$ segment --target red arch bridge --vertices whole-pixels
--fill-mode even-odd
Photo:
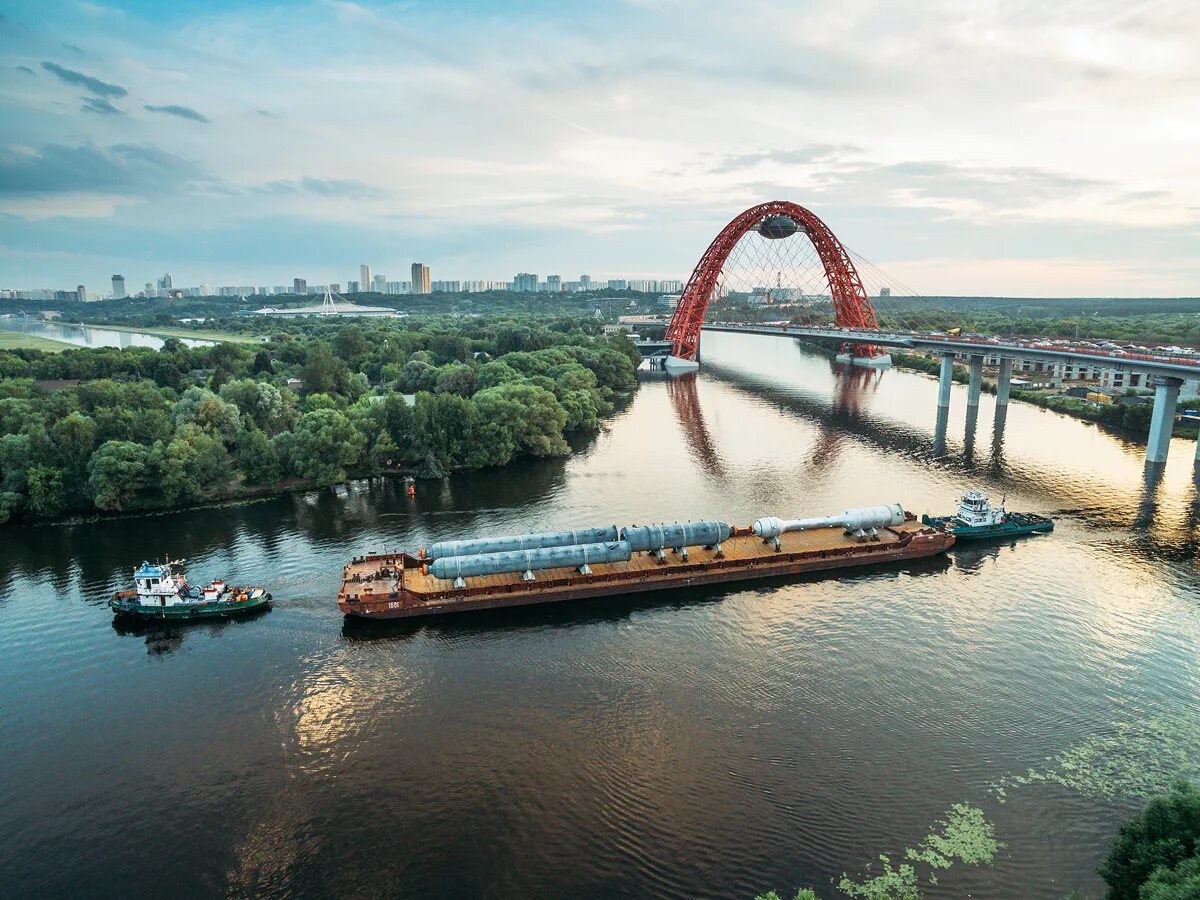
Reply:
[[[1147,376],[1156,390],[1146,461],[1156,465],[1166,460],[1179,392],[1184,381],[1200,381],[1200,359],[1138,352],[1081,348],[1062,343],[982,336],[882,329],[851,256],[830,228],[810,210],[790,201],[777,200],[749,208],[730,221],[711,242],[691,274],[662,341],[639,341],[643,354],[656,358],[673,374],[699,368],[701,333],[707,331],[790,337],[837,343],[843,351],[838,360],[868,365],[886,365],[891,362],[883,348],[897,347],[941,354],[938,403],[942,417],[950,406],[952,365],[955,356],[967,358],[969,375],[967,394],[968,415],[978,408],[985,357],[998,365],[996,401],[998,415],[1007,407],[1014,361],[1027,360],[1074,365],[1089,364]],[[753,232],[772,240],[804,235],[811,243],[820,262],[834,311],[834,325],[826,326],[705,323],[705,315],[731,253],[742,238]],[[1200,465],[1200,441],[1196,461]]]

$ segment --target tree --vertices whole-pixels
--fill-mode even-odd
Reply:
[[[399,457],[399,449],[387,432],[383,431],[376,438],[371,449],[371,465],[377,470],[382,469],[394,464]]]
[[[477,389],[481,390],[497,386],[504,383],[522,380],[521,374],[502,360],[487,363],[479,368],[477,382]]]
[[[338,390],[346,373],[346,364],[332,355],[327,343],[319,340],[310,344],[306,354],[302,377],[306,393],[329,393]]]
[[[451,393],[468,398],[475,391],[476,381],[476,372],[471,366],[461,363],[451,363],[437,369],[436,392],[441,393]]]
[[[424,391],[433,391],[437,385],[438,371],[433,365],[413,358],[403,368],[398,384],[401,391],[408,393],[418,393]]]
[[[1200,900],[1200,854],[1180,863],[1174,868],[1160,867],[1154,871],[1142,886],[1138,894],[1139,900]]]
[[[475,411],[474,428],[470,464],[477,466],[503,465],[520,451],[534,456],[565,455],[569,450],[562,436],[567,420],[567,413],[549,391],[535,385],[510,383],[476,393],[472,401]]]
[[[256,428],[239,430],[236,445],[236,455],[238,468],[246,482],[253,484],[267,484],[277,482],[281,475],[279,458],[276,450],[264,432]]]
[[[82,480],[85,475],[88,461],[95,447],[97,429],[94,420],[90,417],[81,413],[74,412],[59,420],[51,429],[51,437],[60,463],[73,481]]]
[[[415,442],[416,459],[424,461],[423,472],[428,475],[443,474],[451,468],[466,463],[472,439],[472,425],[475,409],[472,402],[456,395],[419,393],[414,408]]]
[[[1138,900],[1140,890],[1152,873],[1161,868],[1172,869],[1197,854],[1200,849],[1200,794],[1189,783],[1181,781],[1176,784],[1169,795],[1154,799],[1136,819],[1123,826],[1100,872],[1108,887],[1110,900]]]
[[[330,409],[321,409],[305,414],[292,432],[295,442],[291,450],[291,465],[296,474],[320,484],[329,484],[345,479],[346,468],[358,464],[364,448],[364,439],[343,413]]]
[[[362,330],[358,325],[350,324],[340,329],[334,339],[333,345],[335,354],[352,366],[356,367],[363,357],[367,354],[369,347]]]
[[[119,511],[129,507],[138,497],[139,492],[146,488],[150,472],[150,448],[128,441],[107,441],[94,452],[88,466],[90,490],[97,508],[104,510]]]
[[[151,461],[158,477],[158,485],[167,504],[174,505],[182,501],[193,501],[204,496],[212,490],[227,483],[231,476],[229,459],[224,444],[218,437],[203,430],[195,424],[180,426],[175,438],[168,443],[156,445]]]
[[[66,505],[66,491],[64,485],[62,470],[49,466],[34,466],[27,471],[27,502],[30,510],[35,516],[52,517],[61,513]]]
[[[295,398],[290,391],[284,392],[268,382],[255,381],[251,379],[240,379],[223,385],[220,392],[221,399],[236,405],[239,410],[250,417],[258,428],[270,434],[274,434],[290,425],[295,413]]]
[[[212,392],[201,387],[190,387],[173,407],[172,414],[177,426],[193,424],[206,433],[214,435],[227,444],[233,444],[240,422],[240,412],[237,406],[222,399]]]
[[[255,355],[251,370],[251,375],[270,374],[272,371],[272,360],[271,355],[267,350],[263,349],[258,351]]]

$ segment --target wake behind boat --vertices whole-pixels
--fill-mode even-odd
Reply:
[[[116,615],[169,620],[183,620],[234,616],[268,608],[272,601],[271,594],[261,587],[241,587],[231,586],[220,580],[211,581],[205,588],[190,586],[182,570],[176,571],[182,564],[182,560],[168,560],[162,563],[143,562],[133,573],[135,589],[116,593],[108,603]]]

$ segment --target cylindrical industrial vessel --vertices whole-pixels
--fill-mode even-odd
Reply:
[[[628,542],[633,551],[652,551],[666,549],[678,549],[691,546],[709,546],[721,543],[728,539],[732,530],[727,523],[715,521],[694,522],[626,527],[621,530],[620,538]]]
[[[764,517],[755,521],[752,527],[754,534],[765,539],[775,538],[787,532],[808,530],[816,528],[826,528],[841,527],[851,532],[898,525],[904,522],[905,516],[902,504],[896,504],[848,509],[838,515],[791,520],[783,520],[778,517]]]
[[[610,541],[535,549],[517,550],[461,556],[446,556],[433,561],[428,570],[438,579],[451,579],[559,568],[587,566],[591,564],[629,561],[632,554],[628,541]]]
[[[590,528],[571,531],[562,531],[466,540],[437,542],[427,549],[427,556],[432,559],[564,546],[598,543],[618,540],[618,528],[613,526]]]

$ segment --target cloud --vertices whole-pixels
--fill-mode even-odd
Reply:
[[[37,76],[34,70],[27,66],[23,65],[19,65],[15,67],[17,71],[21,71],[31,75]]]
[[[725,155],[709,170],[709,174],[724,174],[750,168],[764,162],[771,162],[788,165],[805,165],[833,160],[840,156],[859,152],[860,148],[852,144],[812,144],[789,150],[768,150],[746,153]]]
[[[306,176],[296,180],[278,180],[266,183],[252,190],[256,193],[279,195],[296,194],[306,192],[325,197],[359,199],[376,199],[386,195],[390,192],[355,179],[326,179]]]
[[[124,111],[116,107],[107,100],[102,98],[90,97],[82,97],[83,104],[81,108],[83,112],[87,112],[105,115],[125,115]]]
[[[71,192],[97,192],[127,195],[141,195],[178,190],[192,184],[212,180],[205,172],[188,160],[150,145],[119,144],[104,148],[91,144],[72,146],[61,144],[46,144],[35,150],[0,150],[0,196],[43,195]]]
[[[263,118],[274,119],[281,119],[282,116],[269,110],[259,108],[256,113]]]
[[[74,70],[68,69],[48,61],[43,61],[41,65],[43,69],[54,74],[64,81],[70,84],[81,85],[95,95],[103,97],[125,97],[128,92],[124,87],[102,81]]]
[[[143,109],[151,112],[162,113],[171,115],[203,123],[210,123],[209,119],[194,109],[185,106],[177,105],[163,105],[159,106],[146,104]]]

